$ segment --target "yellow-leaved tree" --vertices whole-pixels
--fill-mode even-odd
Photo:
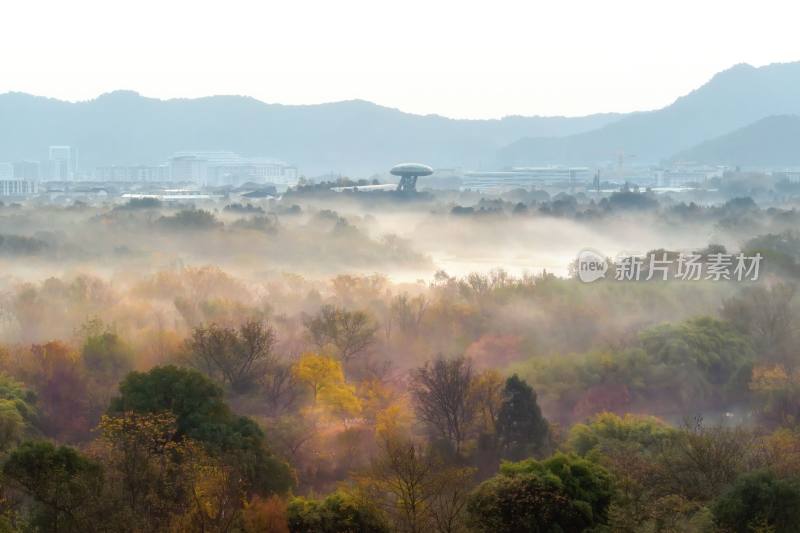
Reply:
[[[314,407],[332,415],[347,418],[359,414],[361,410],[361,403],[355,392],[355,388],[346,382],[340,361],[332,357],[311,353],[305,353],[295,364],[292,369],[293,376],[299,381],[309,386],[312,391]]]

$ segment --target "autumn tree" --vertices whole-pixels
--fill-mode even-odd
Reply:
[[[340,361],[334,358],[310,353],[306,353],[297,361],[292,370],[295,379],[307,385],[311,390],[314,406],[324,408],[327,412],[345,417],[358,413],[362,407],[353,387],[346,382]]]
[[[795,428],[781,428],[769,434],[764,436],[759,439],[759,443],[765,457],[766,468],[767,467],[781,477],[800,477],[800,432]]]
[[[316,315],[306,320],[306,324],[311,340],[318,350],[323,351],[329,346],[333,347],[337,356],[346,364],[354,358],[363,354],[374,342],[377,329],[368,315],[362,311],[352,311],[330,305],[324,305]]]
[[[661,455],[678,435],[678,430],[653,417],[638,415],[626,415],[622,417],[608,412],[597,415],[584,424],[577,424],[571,428],[566,444],[568,449],[605,467],[614,477],[616,495],[609,511],[610,525],[614,531],[628,532],[655,529],[658,523],[664,523],[664,514],[673,514],[669,519],[679,529],[682,520],[698,510],[684,498],[672,494],[656,481],[663,477],[664,464],[660,461]]]
[[[120,394],[111,401],[108,414],[115,417],[127,412],[143,414],[168,412],[175,416],[176,438],[188,438],[200,443],[210,455],[236,467],[245,479],[248,493],[268,494],[286,492],[293,482],[288,465],[274,457],[267,446],[263,432],[252,419],[235,415],[224,401],[222,389],[197,371],[170,366],[152,368],[149,372],[131,372],[120,385]]]
[[[272,328],[259,321],[247,321],[237,329],[219,326],[215,324],[195,328],[187,344],[190,361],[194,366],[237,392],[244,392],[253,386],[258,379],[263,377],[274,364],[276,359],[273,352],[276,339]]]
[[[19,374],[23,382],[30,384],[36,395],[39,414],[38,426],[46,436],[54,438],[61,442],[75,443],[89,440],[91,430],[99,419],[102,410],[93,400],[90,384],[77,354],[66,344],[56,341],[31,346],[29,356],[22,362]]]
[[[389,525],[384,514],[367,499],[339,490],[320,500],[301,497],[296,497],[290,501],[287,510],[289,531],[293,533],[348,533],[357,531],[367,533],[387,533],[392,530]]]
[[[262,378],[262,382],[260,390],[271,410],[277,414],[284,413],[293,409],[302,396],[302,391],[294,377],[292,371],[293,366],[289,362],[281,361],[276,361]]]
[[[793,425],[800,417],[800,370],[788,371],[783,364],[774,365],[757,365],[752,368],[749,386],[760,421],[765,425]]]
[[[466,467],[446,466],[436,472],[434,487],[428,503],[429,513],[432,519],[433,530],[439,533],[462,533],[468,531],[467,522],[467,510],[468,498],[474,486],[475,469]]]
[[[185,502],[181,502],[185,481],[180,460],[181,444],[175,437],[175,417],[169,413],[138,415],[134,413],[125,413],[116,417],[104,416],[99,426],[100,434],[98,454],[110,468],[105,483],[107,494],[116,492],[119,496],[124,521],[130,524],[133,530],[160,530],[168,528],[175,515],[182,513]]]
[[[86,337],[81,352],[82,361],[88,372],[99,381],[116,384],[133,366],[134,352],[115,332],[105,331]]]
[[[303,450],[312,442],[319,432],[316,421],[313,417],[299,416],[295,413],[270,420],[266,428],[271,440],[271,445],[280,455],[289,459],[293,464],[297,464],[302,456]]]
[[[423,318],[430,303],[425,295],[418,295],[411,298],[406,294],[401,294],[393,298],[390,304],[389,311],[389,318],[391,322],[396,322],[402,334],[415,339],[419,334],[421,327]]]
[[[113,509],[104,508],[99,498],[103,487],[103,470],[101,465],[84,456],[74,449],[66,446],[56,447],[47,442],[26,442],[13,451],[3,466],[3,477],[31,499],[30,518],[33,526],[38,530],[45,531],[78,533],[97,530],[102,517],[107,520]]]
[[[287,502],[276,494],[265,499],[256,496],[245,504],[242,514],[242,526],[245,533],[290,533],[288,524],[287,507]]]
[[[0,452],[5,452],[18,443],[27,435],[35,433],[35,425],[37,421],[38,413],[35,404],[35,394],[22,384],[4,374],[0,374]]]
[[[742,290],[741,294],[725,301],[721,311],[721,315],[752,340],[755,349],[763,356],[793,368],[798,363],[791,357],[795,354],[793,348],[798,326],[792,303],[797,290],[795,285],[777,284],[769,288],[761,286],[748,287]]]
[[[607,524],[608,518],[607,514],[613,493],[611,477],[605,469],[595,463],[572,455],[558,454],[542,462],[530,459],[517,463],[504,463],[498,475],[482,483],[471,496],[468,505],[468,510],[474,530],[478,532],[519,531],[543,532],[550,531],[585,531]]]
[[[499,372],[493,369],[486,369],[478,374],[473,380],[471,394],[476,411],[474,426],[474,431],[477,437],[477,446],[472,458],[472,464],[479,468],[479,477],[487,477],[496,471],[499,465],[500,457],[500,446],[497,428],[498,418],[502,404],[505,381]]]
[[[471,393],[475,406],[481,433],[487,435],[496,435],[498,418],[503,404],[505,382],[499,372],[493,369],[488,369],[478,373],[473,380]]]
[[[698,417],[693,420],[687,421],[681,431],[671,440],[669,445],[658,458],[663,466],[661,470],[663,477],[660,481],[664,490],[681,495],[689,499],[704,502],[709,502],[720,494],[742,474],[759,467],[762,463],[754,435],[751,431],[741,427],[709,426],[704,424],[702,418]]]
[[[664,422],[654,417],[629,414],[621,417],[613,413],[604,412],[597,415],[587,422],[574,425],[570,430],[567,442],[568,447],[581,456],[591,455],[595,456],[602,455],[620,446],[625,446],[630,450],[639,450],[655,453],[664,449],[677,434],[677,430],[671,427]]]
[[[200,209],[184,209],[171,216],[163,216],[156,220],[156,224],[161,228],[174,231],[207,231],[222,227],[222,222],[218,221],[215,215],[208,211]]]
[[[782,479],[776,476],[773,472],[766,470],[743,475],[713,503],[712,510],[715,523],[722,531],[729,531],[733,533],[749,533],[755,531],[768,531],[778,533],[790,533],[800,530],[800,482],[796,478]]]
[[[469,433],[476,415],[476,409],[472,390],[474,374],[470,360],[463,357],[446,359],[441,356],[412,371],[410,388],[414,401],[418,418],[426,424],[431,432],[448,444],[455,453],[460,453]]]
[[[120,380],[133,368],[134,360],[134,353],[131,347],[116,333],[110,330],[91,332],[85,339],[80,354],[80,362],[84,369],[92,399],[92,421],[97,420],[98,415],[104,410],[113,395]]]
[[[753,359],[753,351],[749,340],[736,330],[731,324],[709,317],[699,317],[677,324],[665,324],[648,329],[640,335],[641,343],[649,359],[648,364],[652,366],[665,365],[675,367],[675,373],[685,373],[687,380],[691,379],[698,380],[697,389],[708,388],[708,384],[720,386],[726,385],[746,387],[746,383],[736,383],[740,371]]]
[[[448,465],[432,451],[408,438],[389,436],[383,440],[381,450],[365,471],[357,476],[359,486],[389,517],[396,530],[405,533],[417,533],[430,531],[453,533],[463,531],[467,497],[472,484],[473,469]]]

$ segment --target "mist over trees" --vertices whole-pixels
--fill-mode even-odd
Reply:
[[[283,200],[224,201],[198,207],[134,201],[118,205],[0,206],[3,233],[23,239],[0,254],[7,275],[0,277],[0,527],[10,531],[426,532],[513,531],[794,531],[797,517],[783,502],[794,502],[800,477],[797,338],[800,306],[795,287],[800,277],[799,217],[791,201],[773,206],[764,199],[776,192],[740,195],[753,184],[743,181],[718,192],[718,203],[626,189],[596,200],[579,194],[518,190],[494,197],[448,192],[421,203],[366,206],[360,197],[332,193],[327,185]],[[689,250],[705,265],[721,254],[763,254],[759,280],[646,280],[651,258],[675,258]],[[597,248],[642,246],[643,280],[580,282],[574,252],[597,242]],[[536,272],[513,269],[517,252],[526,261],[557,261],[557,266]],[[488,255],[510,269],[480,270]],[[17,246],[27,238],[43,243],[42,247]]]

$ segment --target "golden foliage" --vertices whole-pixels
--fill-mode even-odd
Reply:
[[[357,415],[361,410],[361,403],[355,392],[355,387],[346,382],[341,364],[337,359],[312,353],[305,353],[292,368],[292,373],[295,379],[308,385],[312,390],[314,402],[314,406],[322,409],[328,413],[344,417]]]

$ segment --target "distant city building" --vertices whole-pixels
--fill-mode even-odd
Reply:
[[[77,157],[70,146],[49,146],[49,157],[48,161],[49,167],[48,178],[55,181],[69,181],[75,178],[77,163]]]
[[[192,155],[174,155],[169,162],[171,179],[174,181],[185,181],[197,183],[205,183],[207,180],[207,170],[208,160]]]
[[[462,180],[463,170],[460,168],[452,167],[450,168],[434,168],[434,172],[431,176],[420,178],[418,188],[425,189],[457,190],[462,187]]]
[[[249,182],[294,185],[298,178],[298,173],[296,168],[282,161],[261,157],[247,158],[230,151],[182,151],[174,154],[170,159],[169,164],[172,181],[188,181],[206,185],[237,185]]]
[[[22,179],[0,179],[0,197],[20,197],[33,195],[37,193],[38,189],[37,183],[35,181]]]
[[[574,167],[548,166],[546,167],[517,167],[500,171],[472,171],[464,173],[462,179],[462,188],[490,192],[500,192],[517,188],[541,187],[546,185],[587,183],[590,179],[590,169],[586,167]]]
[[[359,185],[332,187],[330,190],[334,192],[360,192],[383,191],[397,191],[397,185],[393,183],[389,183],[387,184]]]
[[[0,179],[5,180],[9,180],[14,178],[14,168],[12,163],[0,162]]]
[[[139,166],[104,166],[96,168],[93,175],[94,179],[98,181],[114,181],[137,182],[161,182],[170,181],[171,177],[171,172],[170,165],[165,164],[154,166],[137,165]]]
[[[38,181],[41,177],[41,164],[37,161],[19,161],[13,163],[14,178]]]
[[[37,179],[31,179],[25,174],[29,174],[24,167],[19,167],[17,164],[8,162],[0,162],[0,197],[21,197],[36,194],[38,189]]]
[[[679,163],[665,169],[658,169],[653,172],[653,179],[657,187],[684,187],[690,185],[705,185],[709,179],[722,177],[724,171],[724,167],[720,167],[705,165],[696,165],[683,163]]]
[[[165,202],[183,202],[197,200],[210,200],[218,197],[211,194],[192,189],[167,189],[161,191],[145,193],[126,193],[122,195],[122,199],[153,199]]]
[[[781,171],[772,171],[772,177],[779,181],[786,181],[795,184],[800,183],[800,170],[785,170]]]

